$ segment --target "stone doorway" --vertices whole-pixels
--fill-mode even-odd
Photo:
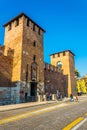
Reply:
[[[31,84],[31,96],[35,96],[36,98],[37,94],[37,83],[33,82]]]
[[[27,98],[28,94],[26,91],[25,96],[25,102],[27,102]]]

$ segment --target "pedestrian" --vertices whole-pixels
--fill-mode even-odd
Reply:
[[[61,96],[60,91],[58,94],[58,100],[60,100]]]
[[[50,100],[52,100],[52,93],[50,93]]]
[[[49,98],[49,95],[47,91],[46,95],[46,99],[48,102]]]
[[[64,94],[64,101],[66,101],[66,94]]]
[[[79,102],[78,97],[76,94],[76,101]]]
[[[71,93],[70,96],[70,100],[71,102],[75,100],[73,100],[73,95]]]
[[[60,99],[62,102],[62,94],[60,94]]]

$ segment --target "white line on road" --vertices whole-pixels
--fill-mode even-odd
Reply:
[[[86,118],[78,124],[73,128],[70,130],[76,130],[81,126],[87,121],[87,118]]]

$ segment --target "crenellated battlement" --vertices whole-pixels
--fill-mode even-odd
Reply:
[[[61,57],[59,58],[66,56],[68,56],[70,53],[72,56],[76,56],[75,55],[72,51],[68,50],[64,50],[66,51],[63,51],[56,53],[49,55],[53,58],[54,58]]]
[[[24,24],[27,28],[28,26],[28,29],[32,30],[33,32],[39,35],[43,35],[43,32],[45,32],[41,27],[28,17],[24,15]]]
[[[4,50],[5,46],[0,46],[0,54],[4,54]]]
[[[24,25],[31,29],[31,30],[35,32],[39,35],[40,35],[44,34],[42,33],[46,31],[42,29],[39,25],[26,15],[23,13],[21,13],[21,14],[17,16],[5,24],[3,25],[6,29],[7,32],[13,30],[17,28],[17,26]]]
[[[53,65],[46,63],[44,63],[44,69],[47,70],[60,73],[63,73],[63,69],[62,71],[61,67],[57,67]]]

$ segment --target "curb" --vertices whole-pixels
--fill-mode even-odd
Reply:
[[[58,103],[58,101],[53,101],[49,102],[50,101],[46,102],[43,102],[35,104],[31,103],[33,104],[25,103],[19,104],[10,105],[0,106],[1,107],[3,108],[0,108],[1,109],[0,112],[9,111],[11,110],[22,109],[30,107],[39,106],[43,105],[50,104]],[[25,106],[23,105],[25,104]],[[61,101],[61,103],[62,103],[62,102]],[[16,105],[17,105],[17,106],[16,107]],[[8,108],[7,109],[7,107],[8,107]]]

